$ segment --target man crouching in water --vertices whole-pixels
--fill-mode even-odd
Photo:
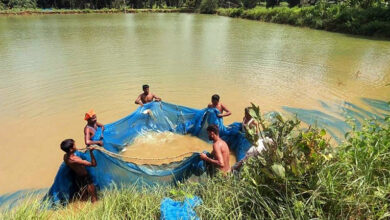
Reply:
[[[206,154],[202,153],[200,154],[200,158],[206,162],[211,164],[215,166],[224,173],[226,173],[230,172],[229,158],[230,152],[229,148],[225,141],[222,140],[219,136],[219,128],[215,125],[209,125],[207,128],[209,139],[213,141],[213,150],[211,154],[212,158],[208,157]]]
[[[67,139],[61,142],[61,149],[66,153],[63,158],[66,165],[74,172],[75,182],[79,191],[78,192],[80,196],[81,200],[88,200],[89,197],[91,197],[91,202],[93,203],[97,201],[96,189],[85,167],[87,166],[92,167],[96,167],[97,165],[93,152],[94,148],[92,147],[88,148],[90,153],[91,162],[82,159],[74,154],[77,150],[74,139]]]

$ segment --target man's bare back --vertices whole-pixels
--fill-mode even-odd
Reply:
[[[222,105],[223,104],[219,103],[215,106],[211,103],[209,103],[208,106],[208,108],[215,108],[219,110],[221,114],[223,111]]]
[[[83,160],[79,157],[73,154],[71,155],[65,154],[63,158],[66,165],[70,167],[78,176],[84,176],[88,175],[87,171],[85,167],[86,166],[91,166],[90,162]]]
[[[220,139],[218,141],[213,144],[213,149],[212,153],[211,153],[214,158],[218,160],[218,156],[219,158],[221,156],[223,160],[223,166],[221,167],[220,168],[221,171],[226,172],[230,172],[230,151],[228,146],[224,140]],[[219,152],[221,153],[218,153]]]
[[[230,164],[229,160],[230,152],[229,148],[225,141],[222,140],[219,136],[219,130],[217,126],[215,125],[209,125],[207,129],[209,139],[213,141],[213,149],[212,154],[211,152],[212,157],[208,157],[206,154],[202,153],[200,154],[200,158],[205,161],[216,166],[218,169],[225,173],[230,172]]]

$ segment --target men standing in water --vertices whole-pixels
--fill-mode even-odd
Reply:
[[[223,104],[219,102],[220,98],[219,95],[215,94],[214,94],[211,99],[211,103],[209,105],[208,103],[208,108],[215,108],[219,110],[220,114],[216,115],[221,118],[224,117],[231,115],[231,113]],[[226,113],[223,112],[225,111]]]
[[[142,106],[147,103],[151,102],[155,100],[156,101],[161,101],[161,98],[156,96],[155,94],[149,92],[149,85],[143,85],[142,88],[144,92],[138,96],[139,97],[135,100],[135,104],[141,105]]]
[[[92,204],[97,201],[96,189],[85,167],[87,166],[92,167],[96,167],[97,165],[93,152],[94,148],[90,146],[89,150],[91,159],[91,162],[84,160],[74,154],[77,150],[74,139],[67,139],[61,142],[61,149],[66,153],[63,158],[65,163],[73,172],[76,184],[78,188],[78,192],[81,200],[87,200],[90,196]]]
[[[96,144],[102,146],[103,144],[103,140],[102,142],[103,137],[104,125],[100,123],[97,122],[97,120],[96,113],[92,109],[86,113],[84,118],[87,122],[87,124],[84,129],[84,136],[85,143],[87,146]],[[101,126],[101,133],[100,140],[98,141],[93,141],[92,139],[96,132],[99,126],[100,128]]]
[[[229,158],[230,152],[229,148],[225,141],[222,140],[219,136],[219,128],[215,125],[209,125],[207,128],[209,139],[213,141],[213,150],[211,154],[211,158],[206,155],[206,154],[202,153],[200,154],[200,158],[206,162],[211,164],[215,166],[223,172],[225,173],[230,172]]]

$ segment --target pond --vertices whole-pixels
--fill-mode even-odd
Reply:
[[[221,95],[221,101],[234,113],[225,119],[225,124],[242,120],[244,108],[251,102],[258,104],[264,112],[273,111],[294,112],[297,108],[324,111],[328,115],[338,118],[337,114],[343,112],[342,108],[328,106],[344,106],[352,104],[360,109],[369,109],[367,102],[361,101],[362,97],[381,100],[390,100],[390,41],[382,41],[302,28],[208,15],[188,14],[90,14],[86,15],[44,15],[0,17],[0,151],[0,194],[20,189],[50,187],[63,157],[59,145],[64,138],[74,138],[79,147],[83,148],[84,113],[92,108],[97,112],[98,122],[109,123],[128,115],[136,109],[134,101],[141,92],[141,84],[149,83],[151,91],[161,97],[164,101],[200,109],[206,107],[214,93]]]

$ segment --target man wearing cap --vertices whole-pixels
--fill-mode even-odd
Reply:
[[[86,113],[84,118],[87,122],[87,124],[84,129],[85,140],[85,144],[88,146],[93,145],[98,145],[102,146],[103,144],[103,140],[102,142],[103,137],[104,125],[98,122],[97,121],[96,113],[92,109]],[[95,134],[99,126],[100,128],[101,126],[101,136],[99,140],[100,141],[93,141],[92,138]]]

